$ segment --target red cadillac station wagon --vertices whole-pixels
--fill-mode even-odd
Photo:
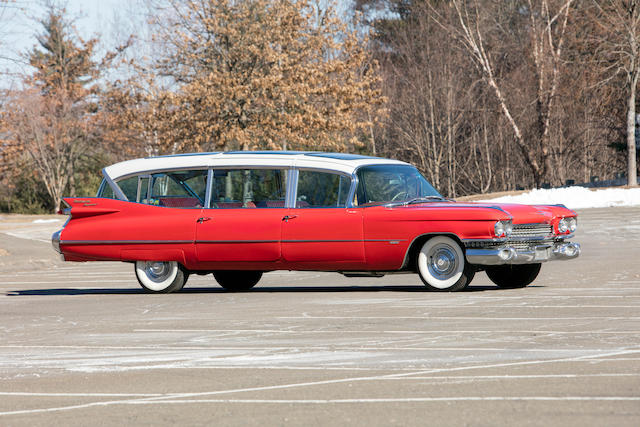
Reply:
[[[69,220],[52,238],[53,245],[66,261],[121,261],[133,263],[139,284],[149,292],[175,292],[183,288],[190,274],[212,274],[219,284],[229,291],[248,290],[257,284],[264,272],[276,270],[313,270],[338,272],[348,277],[379,277],[388,273],[417,273],[427,289],[438,291],[459,291],[468,286],[477,271],[484,271],[495,284],[504,288],[525,287],[536,279],[543,261],[575,259],[580,253],[580,245],[569,241],[577,227],[576,213],[559,204],[553,206],[455,202],[441,196],[413,165],[389,159],[337,153],[264,151],[186,154],[131,160],[108,166],[96,198],[65,198]]]

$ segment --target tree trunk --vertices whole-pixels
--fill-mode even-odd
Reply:
[[[628,160],[627,168],[628,184],[630,186],[637,186],[636,148],[635,128],[636,120],[636,89],[638,78],[638,72],[635,72],[631,79],[628,101],[627,124],[627,138]]]
[[[70,197],[76,197],[76,186],[75,177],[73,172],[74,168],[72,166],[69,176],[69,191]]]

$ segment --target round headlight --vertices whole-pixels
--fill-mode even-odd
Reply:
[[[563,218],[563,219],[560,220],[558,224],[558,231],[561,233],[566,233],[568,229],[568,225],[567,220]]]
[[[495,223],[494,228],[496,237],[503,237],[505,234],[505,225],[503,222],[499,221]]]
[[[513,230],[513,226],[511,222],[507,222],[505,225],[505,235],[507,236],[511,235]]]
[[[567,221],[568,228],[571,233],[575,232],[577,228],[577,219],[574,217],[570,217],[572,218],[568,218]]]

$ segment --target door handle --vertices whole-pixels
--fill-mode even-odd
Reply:
[[[201,217],[197,219],[197,223],[203,224],[202,223],[210,220],[213,218],[207,217]]]
[[[292,219],[297,218],[297,215],[287,215],[282,218],[282,221],[287,222],[288,222],[289,219]]]

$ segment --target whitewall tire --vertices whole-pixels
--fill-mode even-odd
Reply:
[[[419,275],[425,286],[431,290],[438,291],[458,291],[464,289],[471,281],[475,271],[466,263],[463,250],[455,240],[446,236],[435,236],[426,241],[422,246],[417,255],[417,268]]]
[[[176,261],[136,261],[135,266],[135,270],[136,276],[141,286],[146,290],[150,292],[161,293],[166,293],[175,292],[181,290],[186,282],[188,275]]]

